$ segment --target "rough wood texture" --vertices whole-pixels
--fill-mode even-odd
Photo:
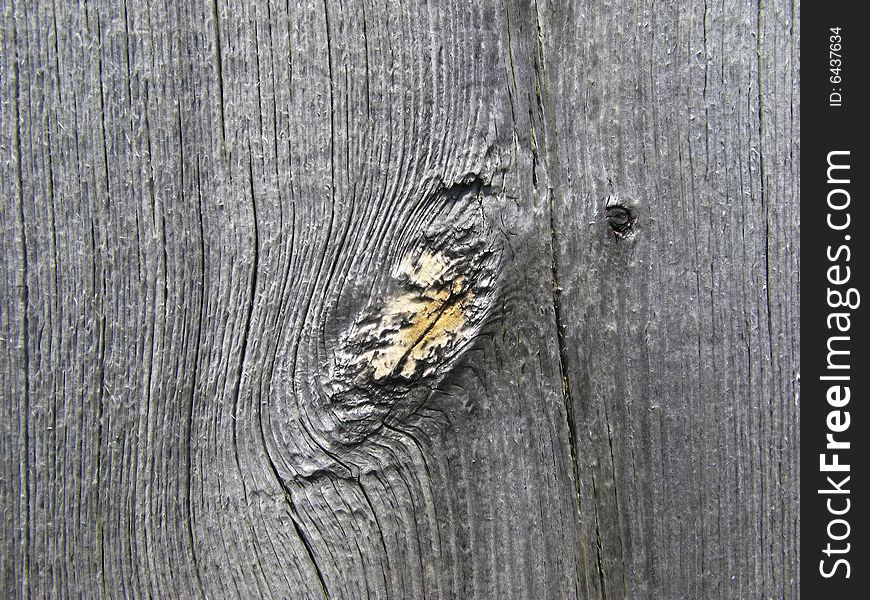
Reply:
[[[0,596],[9,597],[539,598],[798,598],[798,84],[798,7],[786,2],[505,2],[365,1],[61,2],[4,0],[0,33],[0,219],[3,262],[0,315],[0,387],[4,392]]]

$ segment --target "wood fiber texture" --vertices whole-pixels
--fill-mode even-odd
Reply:
[[[798,598],[799,202],[798,5],[786,2],[427,1],[423,0],[1,1],[0,32],[0,244],[0,387],[3,391],[0,544],[0,597],[617,599],[621,598]]]

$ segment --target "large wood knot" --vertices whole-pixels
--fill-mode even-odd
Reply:
[[[339,338],[333,351],[326,387],[335,430],[330,433],[344,444],[357,443],[386,422],[403,419],[416,409],[435,385],[450,371],[478,333],[492,305],[497,285],[501,252],[487,223],[482,200],[486,192],[482,185],[464,185],[440,193],[433,203],[438,209],[428,225],[397,261],[381,291],[366,304]]]

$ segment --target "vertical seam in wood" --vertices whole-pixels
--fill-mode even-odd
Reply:
[[[29,576],[30,562],[29,558],[30,546],[30,470],[29,451],[30,401],[29,378],[30,364],[29,347],[29,321],[28,316],[29,294],[27,282],[28,275],[27,240],[25,225],[21,139],[20,101],[21,95],[19,65],[17,25],[13,14],[13,40],[14,56],[13,71],[16,93],[13,103],[13,113],[15,121],[14,140],[16,151],[16,174],[17,178],[19,219],[21,227],[21,250],[22,262],[21,285],[21,299],[23,311],[22,326],[22,354],[24,370],[23,386],[24,390],[23,407],[25,418],[23,433],[23,484],[25,500],[25,521],[21,543],[23,547],[23,567],[22,578],[23,590],[27,597],[31,597]]]
[[[593,490],[594,512],[596,547],[596,565],[598,573],[601,590],[601,597],[606,600],[607,596],[606,589],[606,584],[602,559],[602,549],[600,527],[598,516],[598,511],[597,507],[598,497],[597,487],[595,483],[594,471],[591,475],[591,481]]]
[[[106,322],[105,307],[102,303],[105,299],[106,289],[105,272],[102,272],[102,292],[98,315],[100,322],[99,355],[99,363],[100,375],[98,384],[97,427],[96,476],[96,487],[98,495],[98,510],[102,510],[99,494],[102,487],[100,480],[102,464],[103,409],[105,390],[105,362]],[[102,55],[102,48],[98,46],[97,59],[99,90],[98,98],[99,102],[101,137],[103,156],[103,165],[106,179],[105,184],[105,207],[109,206],[111,195],[107,142],[106,137],[106,115],[104,103],[104,93]],[[101,528],[99,533],[100,537],[99,543],[100,551],[101,570],[100,574],[103,594],[107,595],[105,551],[105,529]],[[93,279],[95,291],[97,286],[96,277],[96,229],[92,214],[91,219],[91,229],[93,258],[94,264]],[[102,38],[99,13],[96,17],[97,36],[98,40]],[[133,553],[131,546],[131,571],[133,568],[132,559]],[[85,5],[85,17],[87,22],[87,9]]]
[[[768,336],[768,356],[770,368],[769,379],[774,380],[773,338],[771,313],[772,309],[770,290],[770,211],[765,192],[763,101],[762,76],[762,0],[758,0],[756,19],[756,53],[758,80],[758,121],[759,191],[761,206],[764,213],[764,236],[765,286],[766,316]],[[760,490],[759,499],[761,504],[759,514],[759,550],[761,554],[761,596],[765,596],[766,580],[764,573],[766,567],[764,559],[765,531],[764,511],[765,495],[765,481],[766,475],[762,472],[760,479]],[[761,420],[759,420],[759,430],[758,441],[760,462],[764,458]],[[770,423],[774,422],[773,416],[774,402],[769,402],[768,407]],[[768,445],[767,450],[769,456],[772,451],[772,445]]]
[[[218,0],[214,0],[212,6],[214,22],[215,22],[215,40],[216,44],[215,48],[216,52],[215,61],[218,89],[219,111],[221,123],[221,140],[223,144],[221,151],[222,157],[226,149],[226,121],[224,109],[224,85],[222,71],[222,49],[220,25],[220,16],[218,4]]]
[[[559,360],[559,371],[568,437],[571,465],[571,471],[574,481],[574,500],[577,523],[579,524],[582,512],[582,498],[580,486],[580,475],[578,461],[576,427],[573,405],[573,401],[567,367],[568,353],[563,327],[563,309],[560,297],[561,292],[558,255],[559,243],[559,234],[556,227],[554,191],[552,185],[548,190],[548,199],[551,257],[551,287]],[[542,24],[539,5],[535,0],[534,6],[537,35],[537,59],[535,63],[536,77],[539,85],[536,91],[538,105],[541,112],[542,125],[548,172],[550,160],[554,162],[554,167],[557,177],[561,177],[561,170],[556,139],[557,129],[552,121],[554,109],[546,107],[542,96],[547,96],[548,81],[545,77],[545,62]],[[583,577],[587,595],[591,595],[590,584],[588,574],[584,572]],[[579,572],[575,584],[575,594],[580,597]],[[586,557],[585,544],[580,544],[583,548],[584,566]],[[596,554],[600,557],[600,550],[596,547]],[[560,186],[557,179],[556,186]]]
[[[248,308],[241,340],[240,356],[235,387],[235,392],[231,409],[232,423],[232,440],[236,463],[240,473],[243,474],[238,453],[238,427],[237,414],[241,393],[242,382],[248,346],[248,341],[254,309],[259,265],[259,236],[256,205],[253,183],[253,171],[250,145],[249,141],[249,182],[251,198],[253,229],[254,238],[253,243],[253,262],[251,270],[251,282],[249,290]]]
[[[330,100],[330,161],[331,183],[330,191],[332,196],[332,200],[333,208],[335,205],[335,108],[334,89],[333,66],[331,47],[330,26],[328,4],[327,0],[323,0],[326,42],[327,48],[327,59],[329,78]]]
[[[191,376],[186,433],[187,454],[186,459],[187,514],[187,531],[192,567],[202,593],[205,597],[205,589],[201,576],[193,531],[192,452],[193,454],[192,433],[194,411],[201,347],[205,301],[205,255],[204,228],[202,204],[202,188],[201,184],[199,159],[197,158],[196,176],[198,201],[197,203],[200,240],[200,303],[197,321],[197,332],[194,353],[194,362]],[[181,115],[179,110],[179,129],[181,137]],[[180,147],[183,152],[183,142]]]
[[[99,355],[98,361],[99,371],[97,407],[97,441],[95,465],[95,487],[97,491],[97,502],[99,514],[98,519],[98,527],[100,562],[101,569],[100,574],[103,594],[107,596],[105,549],[105,524],[102,518],[102,503],[100,498],[102,487],[100,479],[102,467],[103,410],[105,386],[105,355],[106,325],[105,310],[102,303],[105,297],[105,279],[103,274],[102,291],[100,297],[99,316],[100,322]],[[96,275],[96,255],[95,228],[93,218],[91,216],[91,232],[92,252],[94,265],[93,278],[94,289],[97,290]]]
[[[561,291],[559,276],[559,267],[557,251],[558,245],[558,235],[555,223],[553,190],[548,193],[549,199],[549,207],[551,258],[551,289],[557,338],[559,361],[559,370],[569,443],[576,504],[576,508],[579,515],[581,508],[580,476],[577,460],[576,424],[574,419],[573,402],[567,366],[567,345],[565,339],[563,327],[563,313],[561,301],[559,295]],[[600,550],[598,561],[600,566]]]

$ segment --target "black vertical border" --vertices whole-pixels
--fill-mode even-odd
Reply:
[[[859,15],[860,2],[811,2],[801,7],[800,25],[801,207],[801,386],[800,401],[801,437],[801,595],[806,598],[866,599],[870,585],[870,535],[867,530],[868,480],[867,458],[870,435],[867,406],[869,373],[867,316],[870,293],[866,285],[868,265],[867,238],[870,167],[868,163],[867,115],[870,105],[865,80],[870,74],[870,23]],[[828,340],[831,335],[849,335],[849,369],[837,373],[850,375],[851,402],[839,410],[849,411],[850,425],[847,431],[835,434],[837,440],[850,441],[850,449],[839,452],[839,462],[851,465],[848,473],[821,473],[819,455],[825,451],[828,413],[836,409],[828,404],[826,394],[832,382],[819,380],[822,375],[834,373],[827,369]],[[835,231],[828,227],[828,193],[835,188],[846,188],[850,196],[848,230]],[[849,150],[849,185],[828,184],[828,152]],[[839,542],[828,539],[827,526],[836,516],[829,513],[825,502],[831,497],[834,510],[841,510],[849,497],[850,510],[841,517],[850,523],[849,537]],[[854,310],[828,307],[827,288],[846,290],[854,286],[861,294],[860,306]],[[842,82],[832,83],[830,46],[833,27],[841,27]],[[847,333],[828,330],[828,315],[833,312],[850,312],[851,330]],[[837,287],[828,283],[828,269],[835,264],[841,265],[840,277],[850,266],[850,282]],[[832,578],[822,577],[819,562],[824,559],[828,570],[840,556],[850,564],[850,578],[844,578],[845,568],[841,564]],[[847,474],[849,495],[819,494],[819,490],[829,488],[828,475],[837,483]],[[829,541],[833,548],[849,546],[849,553],[827,556],[823,553]],[[840,245],[850,246],[850,262],[843,250],[837,262],[828,261],[828,250],[835,256]],[[833,91],[842,94],[842,106],[830,106]],[[840,536],[846,528],[842,523],[833,525],[833,533]],[[832,216],[835,222],[843,222],[845,210]],[[844,195],[837,193],[834,201],[842,201]]]

